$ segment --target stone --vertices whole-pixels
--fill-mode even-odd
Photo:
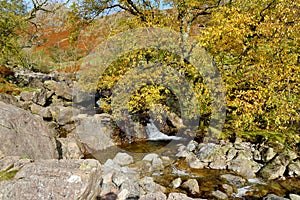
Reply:
[[[79,199],[83,200],[88,199],[96,199],[100,192],[101,172],[101,164],[96,160],[55,160],[52,159],[48,160],[40,160],[33,163],[27,164],[16,174],[14,179],[9,181],[0,181],[0,199],[4,200],[19,199],[30,199],[34,200],[43,199]]]
[[[12,105],[0,102],[0,142],[1,140],[0,150],[4,155],[11,156],[22,156],[26,155],[30,158],[37,159],[43,159],[58,158],[58,154],[56,149],[56,145],[54,137],[55,133],[48,126],[39,116],[34,116],[29,112],[16,107]]]
[[[74,122],[74,116],[77,116],[79,114],[79,110],[71,107],[66,107],[62,108],[59,112],[57,119],[58,124],[62,126],[63,125],[69,124]]]
[[[154,192],[156,193],[145,194],[147,195],[142,195],[140,198],[140,200],[166,200],[167,198],[167,197],[164,193],[160,192]]]
[[[228,183],[237,187],[241,187],[245,185],[247,181],[245,180],[247,179],[242,178],[242,177],[230,174],[223,174],[225,175],[221,175],[221,178],[225,179]]]
[[[273,148],[269,147],[265,148],[264,148],[261,153],[262,159],[262,161],[266,163],[267,162],[271,160],[276,154],[276,153]]]
[[[196,179],[190,179],[188,180],[182,184],[182,187],[188,189],[190,193],[191,192],[192,194],[196,194],[200,192],[199,187],[199,185]]]
[[[133,157],[127,154],[128,153],[123,153],[119,152],[114,158],[113,161],[117,164],[121,166],[123,166],[131,164],[134,162]]]
[[[228,196],[232,196],[232,195],[234,191],[233,187],[227,184],[222,184],[222,187]]]
[[[293,161],[289,164],[287,168],[288,170],[288,175],[291,177],[300,177],[300,160],[296,160],[298,161]]]
[[[129,195],[129,191],[126,189],[124,189],[120,191],[117,197],[118,200],[126,200],[127,199]]]
[[[212,162],[214,160],[215,152],[215,148],[216,150],[219,146],[213,143],[207,143],[209,144],[205,144],[201,146],[200,147],[199,151],[197,153],[197,157],[201,160],[199,161],[206,162]]]
[[[215,160],[210,163],[209,166],[212,169],[218,169],[220,170],[225,169],[227,168],[227,164],[225,155],[219,155],[215,157]]]
[[[151,162],[154,161],[152,160],[159,157],[158,154],[154,153],[149,153],[151,154],[146,154],[148,155],[144,156],[143,160]]]
[[[214,190],[211,194],[212,196],[219,200],[224,200],[228,199],[227,195],[219,190],[215,191]]]
[[[300,195],[293,194],[289,194],[290,199],[293,200],[300,200]]]
[[[267,196],[262,199],[265,200],[289,200],[286,198],[280,197],[274,194],[268,194]]]
[[[286,171],[286,167],[289,165],[290,161],[294,159],[295,157],[296,156],[292,153],[288,151],[285,151],[277,156],[271,161],[266,164],[259,172],[259,175],[266,179],[271,180],[273,180],[284,176],[284,172]]]
[[[182,182],[181,178],[179,177],[175,179],[171,182],[171,187],[176,189],[176,188],[180,187],[180,186]]]
[[[207,165],[207,163],[204,163],[199,160],[194,154],[192,154],[188,156],[187,155],[186,159],[189,166],[190,167],[194,169],[202,169],[206,167]]]
[[[34,92],[33,98],[32,101],[38,105],[43,106],[46,104],[47,100],[47,91],[44,89],[42,89],[42,90],[38,92]]]
[[[39,114],[40,112],[43,108],[43,107],[34,103],[33,103],[29,106],[30,108],[31,113],[35,114]]]
[[[178,193],[170,193],[167,200],[193,200],[193,198],[188,197],[186,194]]]
[[[26,91],[22,91],[20,94],[20,99],[23,101],[32,101],[34,97],[35,93],[33,92]]]
[[[72,89],[64,82],[58,82],[51,80],[49,80],[44,82],[44,87],[51,91],[54,91],[57,96],[67,100],[72,100]]]
[[[140,191],[139,184],[136,182],[129,180],[127,180],[123,183],[122,184],[120,188],[121,191],[125,189],[128,191],[127,196],[126,194],[127,198],[125,199],[138,199],[140,195]]]
[[[151,177],[146,177],[142,178],[139,182],[139,186],[140,185],[142,192],[143,190],[142,195],[150,193],[160,192],[164,192],[163,193],[166,191],[166,188],[154,182],[153,178]]]
[[[60,148],[61,150],[60,155],[62,159],[80,159],[84,157],[84,156],[80,148],[77,143],[76,139],[72,137],[68,137],[66,138],[57,138],[57,139],[60,144]]]
[[[89,153],[92,153],[106,149],[106,148],[114,146],[115,144],[112,138],[113,135],[115,130],[115,126],[112,119],[105,116],[101,117],[94,116],[92,117],[83,117],[82,115],[82,118],[77,118],[76,127],[72,132],[75,136],[78,141],[86,148]]]
[[[186,150],[191,152],[195,151],[198,146],[198,143],[196,141],[192,140],[193,141],[190,141],[186,147]]]
[[[240,151],[239,150],[237,157],[231,161],[230,161],[228,165],[228,169],[233,171],[240,175],[241,175],[248,178],[252,178],[256,176],[256,174],[260,169],[260,165],[253,160],[252,157],[252,153],[244,150]]]
[[[42,108],[39,112],[38,114],[45,120],[51,120],[52,118],[52,114],[49,107],[45,107],[47,108]]]

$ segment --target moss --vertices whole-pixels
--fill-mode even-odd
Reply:
[[[10,171],[0,171],[0,181],[9,180],[13,179],[16,174],[18,171],[19,170],[14,170]]]

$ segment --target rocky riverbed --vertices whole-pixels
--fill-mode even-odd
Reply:
[[[199,143],[195,141],[177,141],[171,143],[167,141],[147,142],[135,142],[125,145],[120,145],[123,141],[127,141],[128,137],[117,128],[112,116],[103,113],[98,115],[94,109],[94,96],[77,90],[74,86],[76,82],[72,74],[52,74],[48,75],[19,73],[16,81],[28,87],[39,88],[21,92],[18,96],[0,94],[0,199],[140,199],[277,199],[288,199],[295,200],[300,199],[300,161],[298,153],[290,150],[279,144],[272,146],[245,142],[237,138],[234,142],[222,141],[216,144],[212,143]],[[145,141],[147,134],[145,128],[136,124],[134,133],[129,136],[136,141]]]

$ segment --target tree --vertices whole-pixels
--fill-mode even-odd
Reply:
[[[214,57],[225,81],[227,86],[228,118],[228,128],[241,131],[255,131],[259,130],[280,131],[284,132],[299,128],[300,116],[300,106],[299,101],[300,95],[299,85],[300,71],[299,62],[300,48],[299,44],[300,40],[300,1],[267,0],[244,1],[240,0],[236,0],[226,6],[218,8],[213,12],[212,17],[208,26],[198,38],[201,43],[205,46]]]

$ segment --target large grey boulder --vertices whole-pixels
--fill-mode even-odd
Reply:
[[[105,114],[98,114],[93,116],[79,115],[77,119],[76,127],[72,132],[75,136],[78,141],[84,146],[89,153],[93,153],[97,151],[103,150],[109,147],[114,146],[114,142],[112,138],[114,133],[114,126],[113,121],[109,115]]]
[[[13,180],[0,182],[0,200],[23,199],[33,200],[48,199],[57,199],[64,200],[77,199],[79,200],[96,199],[100,191],[101,173],[102,169],[100,163],[96,160],[86,160],[43,160],[25,165],[15,176]]]
[[[9,104],[0,101],[0,142],[1,140],[0,150],[4,156],[22,156],[26,155],[34,159],[43,159],[58,158],[58,155],[54,138],[54,133],[40,117],[34,115],[27,111],[21,109]]]

